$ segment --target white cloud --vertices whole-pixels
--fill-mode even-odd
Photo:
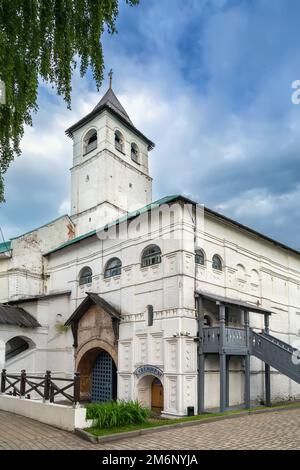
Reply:
[[[142,4],[136,9],[123,9],[120,25],[135,17],[135,22],[120,28],[119,35],[105,41],[105,56],[107,68],[114,67],[114,89],[135,125],[158,145],[150,155],[150,166],[154,180],[155,197],[182,192],[233,217],[297,243],[297,235],[292,239],[276,228],[290,217],[292,225],[298,223],[299,203],[298,176],[300,169],[299,151],[300,139],[300,108],[290,103],[290,83],[296,79],[300,64],[296,45],[290,39],[297,35],[298,25],[291,20],[288,25],[284,5],[268,9],[265,1],[251,6],[219,0],[202,2],[197,0],[177,1],[179,7],[170,9],[170,2],[154,1],[151,6]],[[61,99],[49,99],[50,88],[45,85],[41,87],[42,100],[32,129],[27,129],[22,145],[24,155],[12,165],[7,178],[7,201],[13,219],[26,229],[65,212],[69,204],[69,171],[72,161],[72,141],[63,134],[67,127],[92,110],[105,90],[105,85],[99,94],[89,80],[74,74],[72,112],[68,111]],[[24,187],[28,188],[27,198],[23,198]],[[279,25],[284,34],[277,38]],[[0,223],[5,224],[0,212]]]
[[[58,212],[60,216],[61,215],[70,214],[70,198],[63,200],[59,207],[59,208]]]

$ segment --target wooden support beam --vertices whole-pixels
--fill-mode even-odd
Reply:
[[[220,404],[220,411],[221,413],[225,411],[226,407],[226,354],[220,354]]]
[[[198,414],[204,413],[205,409],[205,357],[203,351],[203,332],[204,320],[203,301],[202,296],[196,296],[197,308],[198,332],[198,346],[197,350],[198,356],[198,378],[197,383],[198,395],[197,399],[198,405]]]
[[[269,365],[265,363],[265,406],[269,407],[272,405],[271,400],[271,384],[270,367]]]
[[[199,357],[199,361],[198,382],[198,414],[206,412],[205,411],[205,357],[202,353]]]
[[[227,383],[226,376],[226,355],[224,351],[225,333],[226,335],[225,326],[225,322],[226,308],[224,304],[220,304],[219,307],[220,334],[220,347],[219,351],[220,357],[219,355],[220,371],[220,412],[224,412],[226,408],[226,388],[227,390],[226,381]]]
[[[245,386],[245,409],[249,409],[251,405],[251,386],[250,382],[251,378],[250,359],[250,332],[249,315],[249,311],[247,310],[242,310],[242,312],[244,320],[244,325],[246,332],[246,344],[248,352],[244,359],[245,359],[245,378],[244,382]]]
[[[270,367],[266,362],[265,364],[265,405],[268,407],[272,406],[271,405],[271,382]],[[266,334],[269,334],[269,315],[265,313],[264,318],[264,330]]]
[[[245,408],[248,409],[250,408],[251,404],[251,399],[250,380],[250,376],[251,378],[250,371],[250,356],[249,354],[245,356]]]
[[[226,355],[226,402],[225,406],[228,407],[229,407],[230,399],[230,362],[230,356],[228,355]]]

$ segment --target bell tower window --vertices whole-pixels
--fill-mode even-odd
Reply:
[[[132,161],[136,162],[134,163],[139,163],[139,153],[138,146],[134,143],[132,143],[131,146],[131,157]]]
[[[115,148],[119,151],[124,153],[124,140],[123,136],[121,132],[117,130],[116,132],[115,130]]]
[[[84,138],[83,145],[83,153],[84,155],[88,153],[97,148],[97,132],[95,129],[91,129],[91,130],[87,132]]]

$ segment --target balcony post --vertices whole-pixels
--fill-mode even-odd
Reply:
[[[226,382],[227,382],[226,377],[226,354],[224,351],[225,336],[226,332],[225,325],[225,320],[226,308],[224,304],[219,304],[219,311],[220,333],[220,346],[219,350],[220,372],[220,412],[224,412],[226,408],[226,391],[227,387]]]
[[[1,375],[1,393],[5,393],[6,385],[6,369],[3,369]]]
[[[204,413],[205,408],[205,394],[204,390],[205,384],[205,357],[203,351],[203,334],[204,318],[203,303],[203,299],[201,295],[197,295],[196,298],[197,309],[198,331],[198,391],[198,395],[197,399],[198,403],[198,414]]]
[[[229,407],[230,401],[230,355],[226,355],[226,407]]]
[[[26,391],[26,372],[23,368],[23,370],[21,370],[20,383],[20,398],[24,398]]]
[[[247,354],[245,357],[245,408],[248,409],[250,408],[251,399],[250,378],[250,338],[249,317],[249,311],[245,310],[241,310],[244,316],[244,324],[246,332],[246,340]]]
[[[50,398],[50,394],[51,380],[51,371],[47,370],[45,375],[44,390],[44,394],[43,401],[45,402],[49,402]]]
[[[80,377],[80,373],[76,372],[74,375],[74,407],[78,407],[79,406],[80,398],[80,383],[81,379]]]
[[[271,383],[270,368],[269,364],[265,363],[265,405],[268,407],[272,406],[271,405]],[[266,313],[264,316],[264,332],[269,335],[269,314]]]

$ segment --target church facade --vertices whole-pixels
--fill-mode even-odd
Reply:
[[[149,173],[148,158],[155,144],[136,128],[110,86],[103,98],[91,112],[66,131],[73,142],[73,165],[71,169],[71,213],[19,237],[0,244],[0,367],[16,373],[24,369],[36,375],[48,371],[66,378],[78,370],[81,376],[81,396],[84,401],[105,401],[113,399],[137,400],[156,411],[171,417],[218,407],[224,411],[228,406],[300,398],[300,368],[297,351],[300,341],[300,253],[190,200],[179,194],[152,201],[152,179]]]

